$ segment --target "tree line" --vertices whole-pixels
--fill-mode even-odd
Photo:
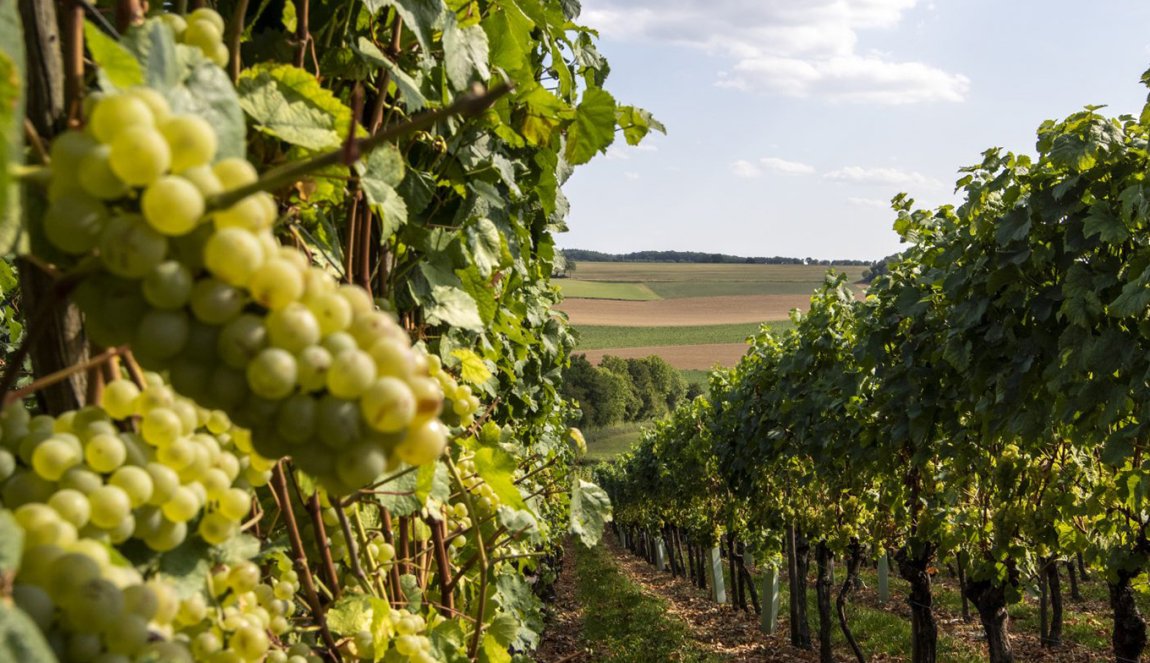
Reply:
[[[702,390],[699,386],[687,384],[679,371],[657,355],[640,358],[625,358],[609,355],[604,356],[596,367],[582,354],[572,355],[561,390],[563,397],[577,403],[580,409],[577,425],[583,427],[605,427],[620,423],[645,421],[665,416],[687,398],[692,398]]]

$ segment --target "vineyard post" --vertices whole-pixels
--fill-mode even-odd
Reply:
[[[720,551],[717,545],[710,548],[709,557],[710,562],[708,569],[712,582],[712,597],[715,602],[721,604],[726,603],[726,595],[722,563]]]
[[[779,610],[781,603],[781,597],[778,566],[774,563],[769,563],[763,576],[763,593],[764,609],[761,615],[761,630],[768,635],[773,635],[777,628],[777,622]]]
[[[878,560],[878,599],[880,604],[886,603],[890,599],[889,580],[889,557],[885,550]]]
[[[666,550],[662,537],[656,539],[656,563],[657,569],[661,572],[666,570]]]

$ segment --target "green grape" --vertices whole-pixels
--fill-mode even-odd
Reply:
[[[195,283],[192,290],[190,304],[193,314],[198,320],[211,325],[221,325],[240,314],[245,304],[245,298],[242,291],[213,278],[202,278]]]
[[[343,351],[335,357],[327,376],[327,387],[329,392],[338,397],[348,399],[354,399],[361,395],[376,380],[376,368],[371,356],[360,349]]]
[[[150,271],[144,278],[142,285],[142,290],[145,300],[152,306],[159,309],[170,310],[183,308],[189,301],[194,281],[194,277],[188,268],[177,261],[169,260],[159,264]]]
[[[250,391],[244,371],[237,370],[220,364],[214,370],[210,379],[208,393],[211,397],[211,406],[227,409],[237,407],[248,398]],[[206,401],[205,406],[210,405]]]
[[[100,144],[90,135],[77,131],[67,131],[55,137],[50,148],[51,181],[49,191],[49,200],[81,190],[78,166],[83,157]]]
[[[271,199],[264,194],[258,193],[246,197],[229,207],[215,212],[213,219],[216,228],[220,230],[232,228],[254,233],[268,230],[275,221],[276,209]]]
[[[391,337],[383,337],[366,347],[370,348],[369,353],[380,376],[390,376],[405,380],[409,379],[416,373],[410,345]]]
[[[201,507],[201,503],[196,493],[186,486],[181,486],[174,491],[171,498],[161,506],[164,517],[173,522],[186,522],[195,516]]]
[[[83,467],[79,466],[72,468],[66,472],[59,482],[59,488],[74,489],[87,495],[97,488],[103,485],[102,478],[97,474]]]
[[[111,434],[102,434],[91,437],[85,447],[85,461],[92,470],[102,473],[109,473],[122,466],[127,457],[127,451],[124,443],[118,436]]]
[[[219,280],[232,286],[242,286],[246,284],[253,273],[263,262],[263,251],[258,238],[252,233],[240,228],[229,227],[217,231],[209,239],[204,248],[204,261],[207,268]]]
[[[171,149],[172,157],[172,171],[181,172],[191,168],[209,165],[214,157],[218,147],[217,136],[212,126],[206,121],[198,117],[186,115],[172,118],[160,126],[160,130]]]
[[[203,660],[222,649],[223,645],[221,638],[217,633],[211,630],[207,630],[200,633],[193,638],[191,644],[192,652],[197,660]]]
[[[214,500],[219,498],[221,494],[229,488],[231,484],[231,480],[223,470],[215,467],[211,467],[204,472],[203,478],[200,481],[206,492],[208,498]]]
[[[154,407],[144,413],[140,426],[140,430],[144,440],[149,444],[156,447],[164,447],[173,443],[185,433],[183,422],[177,413],[170,407]]]
[[[107,209],[100,200],[80,191],[76,191],[56,198],[50,204],[43,217],[44,231],[46,237],[54,246],[66,253],[77,255],[90,252],[97,244],[108,218]]]
[[[230,488],[221,495],[218,500],[218,513],[230,520],[237,523],[247,517],[251,507],[251,497],[247,491],[239,488]]]
[[[196,9],[189,14],[189,20],[193,21],[200,20],[205,20],[213,24],[221,34],[225,31],[225,25],[223,19],[219,13],[212,9],[207,7],[201,7]]]
[[[146,186],[155,181],[168,171],[171,165],[171,151],[162,135],[153,126],[137,126],[121,129],[110,144],[109,163],[114,173],[124,182],[133,186]]]
[[[225,67],[228,62],[229,51],[226,45],[222,43],[217,43],[209,53],[205,51],[205,55],[215,64],[220,67]]]
[[[281,348],[291,353],[299,352],[309,346],[314,345],[320,341],[320,330],[315,317],[307,307],[297,302],[293,302],[284,308],[270,312],[265,321],[271,345],[277,348]]]
[[[95,526],[106,529],[114,528],[131,513],[131,500],[126,492],[122,488],[106,485],[91,491],[88,495],[91,513],[90,520]]]
[[[230,539],[239,531],[235,522],[218,513],[208,513],[203,516],[198,525],[198,533],[205,542],[211,545],[221,545]]]
[[[321,398],[317,411],[317,422],[316,427],[318,435],[322,443],[333,449],[340,449],[361,436],[360,425],[360,416],[355,402],[337,398],[329,394]]]
[[[58,481],[67,470],[79,464],[82,460],[82,453],[62,439],[57,437],[50,437],[39,444],[35,449],[32,456],[32,467],[40,477],[50,481]]]
[[[316,318],[323,336],[327,336],[335,332],[341,332],[350,326],[353,316],[351,306],[344,297],[333,291],[315,294],[309,293],[303,301]]]
[[[298,268],[289,262],[278,258],[273,258],[266,261],[252,273],[247,285],[254,301],[271,310],[278,310],[296,301],[302,296],[304,289],[303,277]]]
[[[159,14],[159,18],[172,29],[173,34],[177,40],[180,40],[187,27],[187,23],[183,16],[177,14],[164,12]]]
[[[155,118],[147,103],[137,97],[130,95],[114,95],[102,98],[95,106],[90,114],[87,128],[98,141],[108,144],[124,129],[135,127],[152,127],[155,123]]]
[[[204,269],[203,251],[209,238],[215,233],[214,227],[209,223],[202,223],[185,235],[169,238],[172,259],[179,262],[195,275]]]
[[[139,215],[124,214],[110,218],[100,238],[99,245],[102,261],[109,271],[118,276],[131,279],[141,279],[164,260],[168,248],[167,238],[150,228]]]
[[[327,375],[332,363],[331,353],[323,347],[314,345],[306,347],[296,355],[298,370],[298,380],[301,390],[308,392],[319,391],[326,388],[327,380]]]
[[[211,168],[226,191],[230,191],[257,182],[259,176],[254,167],[246,159],[235,157],[229,157],[216,162]]]
[[[163,464],[180,473],[196,462],[196,449],[194,444],[187,439],[179,438],[159,448],[156,457]]]
[[[125,602],[125,610],[132,614],[140,616],[148,620],[152,619],[158,614],[160,598],[151,585],[139,584],[127,587],[123,590]]]
[[[349,284],[343,284],[338,287],[337,292],[350,304],[353,314],[353,319],[359,315],[374,312],[375,306],[369,294],[361,287]]]
[[[442,390],[437,381],[427,377],[415,377],[408,381],[408,385],[411,389],[416,401],[416,409],[412,425],[421,425],[438,417],[442,410],[444,395]]]
[[[151,506],[159,506],[170,499],[180,484],[176,469],[161,463],[149,462],[143,467],[148,473],[152,481],[153,489],[152,495],[148,502]]]
[[[148,107],[152,114],[155,124],[158,125],[168,120],[171,115],[171,109],[166,99],[157,91],[151,88],[145,87],[135,87],[124,91],[123,94],[143,101]]]
[[[359,347],[370,348],[380,339],[393,336],[394,330],[399,330],[398,323],[387,314],[379,311],[373,311],[366,313],[357,313],[348,331],[356,341]]]
[[[160,359],[169,359],[180,353],[187,344],[190,328],[190,322],[187,313],[182,310],[151,310],[141,319],[132,344],[134,350],[139,354]]]
[[[232,590],[238,594],[242,594],[254,591],[259,585],[261,573],[259,568],[255,563],[248,561],[238,563],[232,567],[228,573],[227,581]]]
[[[90,517],[90,505],[86,495],[74,489],[63,489],[58,491],[50,498],[48,503],[62,518],[76,527],[80,528],[87,524]]]
[[[224,189],[219,179],[213,171],[210,166],[203,165],[189,168],[182,170],[179,174],[194,185],[205,198],[222,193]]]
[[[173,522],[165,518],[163,518],[159,528],[144,539],[146,545],[153,550],[160,552],[166,552],[174,549],[184,542],[187,536],[187,527],[186,522]]]
[[[51,571],[47,588],[50,595],[58,602],[68,602],[70,595],[88,583],[102,577],[102,571],[101,564],[95,559],[81,552],[69,552],[57,556],[51,564]]]
[[[226,365],[236,369],[244,369],[252,360],[259,353],[268,346],[267,332],[262,319],[258,316],[244,313],[229,322],[221,329],[218,339],[217,348],[219,357]]]
[[[141,198],[141,209],[146,220],[155,229],[164,235],[175,236],[186,234],[196,227],[204,213],[205,205],[203,196],[194,184],[177,175],[167,175],[154,180],[145,190]]]
[[[0,483],[6,480],[14,474],[16,469],[16,459],[14,455],[6,449],[0,449]]]
[[[382,451],[373,444],[361,443],[342,450],[338,453],[336,461],[336,474],[342,483],[353,488],[363,487],[375,481],[386,469],[387,464],[386,457]]]
[[[276,431],[285,441],[296,444],[302,444],[312,439],[315,433],[317,412],[318,407],[317,400],[310,395],[301,393],[289,396],[278,410],[276,421]]]
[[[441,456],[447,444],[448,432],[445,426],[437,420],[432,420],[421,426],[411,429],[400,443],[396,446],[395,451],[400,460],[411,465],[421,465],[432,462]]]
[[[147,620],[139,615],[128,613],[122,615],[104,629],[104,639],[109,652],[126,655],[132,655],[142,648],[147,642],[148,634]]]
[[[109,160],[111,149],[108,145],[98,145],[82,157],[77,168],[77,178],[80,185],[85,192],[101,200],[113,200],[121,198],[129,192],[129,186],[121,180],[112,169]]]
[[[188,23],[182,37],[185,44],[196,47],[206,52],[210,52],[214,47],[222,41],[222,30],[216,26],[214,22],[207,20],[197,20],[193,18]]]
[[[133,508],[146,504],[152,495],[154,489],[150,474],[143,468],[131,466],[125,466],[116,470],[110,478],[109,484],[121,488],[128,496]]]
[[[399,432],[408,426],[414,419],[416,408],[415,396],[405,382],[393,377],[383,377],[374,382],[362,395],[360,402],[361,413],[367,422],[373,429],[385,433]]]
[[[350,333],[338,331],[327,335],[323,339],[321,344],[333,357],[344,351],[361,349],[359,345]]]
[[[14,602],[25,614],[29,616],[39,629],[43,632],[48,632],[55,617],[56,606],[49,594],[40,587],[32,584],[17,583],[11,587],[11,597]]]
[[[248,366],[246,372],[249,386],[254,394],[263,398],[274,400],[285,398],[294,390],[298,373],[295,359],[290,352],[279,348],[268,348],[261,351]]]

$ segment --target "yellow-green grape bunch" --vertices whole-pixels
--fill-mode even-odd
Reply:
[[[154,660],[191,663],[192,657],[186,643],[173,638],[180,602],[173,588],[157,579],[145,581],[134,568],[113,563],[107,546],[95,540],[76,537],[68,516],[45,504],[29,503],[14,509],[15,519],[25,534],[22,561],[12,589],[12,600],[37,624],[62,661],[111,661]],[[71,538],[60,534],[71,530]]]
[[[482,517],[495,512],[501,503],[497,494],[491,486],[481,478],[472,455],[460,457],[459,468],[462,473],[464,487],[477,498],[474,500],[476,509]]]
[[[69,247],[76,254],[96,248],[106,273],[83,282],[74,297],[84,314],[90,339],[106,347],[130,343],[140,364],[151,370],[167,371],[176,390],[206,407],[224,409],[236,423],[252,428],[254,449],[267,459],[291,455],[301,469],[318,478],[334,494],[345,494],[370,483],[399,462],[417,466],[436,460],[447,446],[448,429],[437,419],[443,408],[444,384],[451,388],[454,412],[471,418],[479,401],[438,368],[433,378],[428,356],[412,347],[409,336],[391,315],[377,310],[366,290],[339,283],[327,271],[309,265],[304,253],[278,244],[270,230],[279,210],[267,193],[251,194],[225,209],[206,211],[204,197],[252,184],[258,176],[246,159],[228,158],[213,162],[217,144],[212,128],[202,121],[168,113],[162,99],[130,91],[99,100],[84,135],[64,134],[52,149],[71,152],[75,141],[91,148],[74,173],[76,159],[53,159],[53,187],[61,192],[58,200],[75,198],[90,207],[94,241]],[[147,140],[132,138],[130,167],[122,164],[117,145],[144,130]],[[86,178],[85,166],[107,151],[108,168]]]
[[[229,54],[228,48],[223,42],[225,30],[225,24],[219,13],[212,9],[204,7],[195,10],[185,17],[178,14],[166,13],[161,15],[161,19],[170,26],[178,42],[199,49],[205,57],[222,67],[227,65]]]
[[[468,385],[459,385],[454,377],[443,369],[439,357],[428,356],[429,375],[437,381],[448,402],[444,404],[444,410],[443,417],[446,422],[466,428],[472,424],[481,405],[479,398],[474,394]]]
[[[366,630],[353,634],[343,642],[339,651],[345,661],[366,660],[408,661],[412,663],[434,663],[438,660],[432,653],[432,642],[426,635],[427,625],[422,616],[393,608],[382,621],[381,628],[376,629],[376,635]],[[387,636],[387,641],[380,641],[375,637],[382,634]]]
[[[41,503],[61,516],[53,525],[60,542],[84,538],[119,544],[135,537],[157,552],[174,549],[193,531],[209,544],[220,545],[238,532],[251,507],[250,486],[266,484],[272,463],[253,453],[247,431],[233,427],[224,413],[207,411],[177,395],[155,375],[150,375],[147,387],[141,390],[129,381],[112,381],[104,391],[103,407],[88,407],[56,417],[32,416],[17,402],[0,414],[0,444],[13,458],[13,468],[0,487],[0,504],[9,509]],[[139,432],[123,432],[124,422],[138,417]]]

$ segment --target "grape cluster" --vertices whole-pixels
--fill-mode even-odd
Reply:
[[[181,604],[173,588],[157,579],[145,581],[134,568],[114,563],[105,544],[90,538],[61,537],[73,524],[71,510],[59,511],[56,504],[28,503],[14,510],[16,521],[24,532],[24,546],[21,566],[12,589],[12,599],[34,622],[46,636],[61,660],[82,663],[90,661],[129,661],[135,658],[190,663],[192,656],[184,644],[171,638]]]
[[[143,391],[127,380],[112,381],[106,388],[102,408],[89,407],[54,418],[46,416],[31,417],[20,403],[9,407],[0,416],[0,480],[0,497],[6,507],[40,506],[58,515],[37,532],[45,544],[63,546],[82,538],[118,544],[135,537],[156,551],[172,550],[186,539],[190,525],[199,517],[197,532],[206,543],[219,545],[237,533],[252,504],[248,487],[267,483],[272,462],[252,452],[248,432],[234,427],[223,412],[205,410],[178,396],[154,374]],[[126,430],[131,419],[139,420],[139,432]]]
[[[178,42],[198,48],[205,57],[222,67],[227,64],[229,53],[227,46],[223,42],[225,25],[221,15],[211,8],[202,7],[191,12],[186,19],[179,14],[163,13],[160,19],[170,26]]]
[[[168,372],[175,389],[205,406],[223,410],[239,424],[252,429],[254,450],[268,459],[291,455],[301,469],[316,477],[334,494],[345,494],[367,484],[400,462],[417,465],[435,461],[447,446],[448,430],[438,418],[448,393],[453,423],[470,424],[479,405],[478,399],[412,343],[394,317],[376,309],[365,289],[339,283],[294,248],[279,245],[270,230],[279,212],[272,197],[255,192],[224,209],[207,210],[206,197],[256,182],[256,172],[245,159],[231,158],[214,161],[218,142],[210,125],[198,118],[172,114],[163,99],[144,89],[104,97],[94,105],[86,131],[65,133],[52,146],[51,204],[44,217],[44,234],[60,251],[80,257],[95,250],[104,272],[78,286],[74,298],[86,316],[86,330],[95,342],[109,347],[129,342],[142,366]]]

